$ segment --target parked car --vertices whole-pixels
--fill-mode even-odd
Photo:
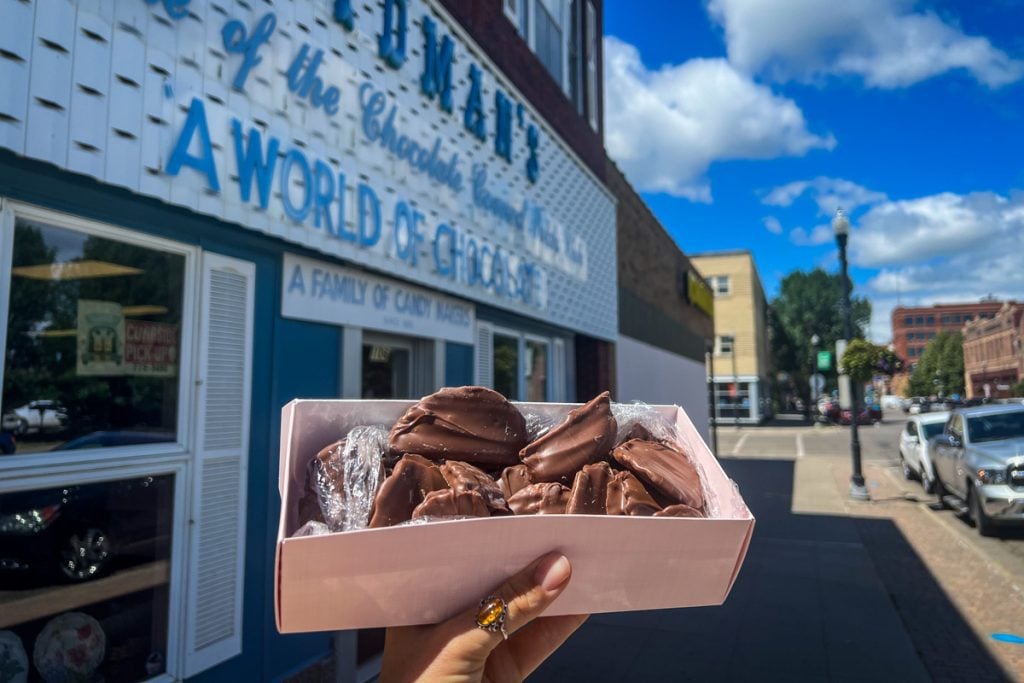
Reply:
[[[933,438],[930,445],[936,477],[936,489],[939,494],[947,493],[964,503],[979,532],[983,535],[991,535],[998,524],[1011,523],[1024,524],[1024,406],[1004,404],[962,409],[952,412],[941,435]]]
[[[22,435],[31,431],[39,432],[63,429],[68,417],[64,408],[59,402],[52,400],[36,400],[4,414],[0,423],[1,429],[11,431],[17,435]]]
[[[904,476],[907,480],[914,479],[920,480],[926,493],[935,493],[935,472],[930,449],[930,440],[942,434],[950,412],[935,412],[910,417],[900,434],[899,455]]]
[[[80,582],[100,577],[108,571],[116,557],[129,554],[147,556],[154,560],[157,547],[167,547],[170,531],[167,522],[167,508],[161,509],[160,501],[169,501],[173,484],[173,476],[146,477],[25,492],[7,493],[0,497],[0,570],[18,573],[33,573],[68,582]]]
[[[909,414],[919,414],[929,412],[931,408],[931,405],[927,398],[920,397],[916,397],[911,400],[908,410]]]

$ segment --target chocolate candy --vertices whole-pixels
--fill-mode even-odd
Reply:
[[[615,473],[609,481],[607,491],[606,506],[608,515],[652,516],[661,509],[638,479],[629,472],[621,471]]]
[[[522,414],[498,392],[481,387],[444,388],[422,399],[413,406],[396,422],[389,435],[389,446],[393,454],[416,453],[434,461],[453,460],[468,462],[486,469],[495,469],[519,463],[518,453],[527,443],[526,423]]]
[[[504,469],[501,474],[501,487],[506,500],[519,491],[532,483],[529,477],[528,471],[525,465],[519,464]]]
[[[557,483],[538,483],[527,486],[510,497],[507,501],[509,507],[515,515],[540,514],[561,514],[565,513],[571,491],[566,487]]]
[[[391,526],[410,520],[415,509],[431,491],[447,489],[448,485],[438,469],[433,463],[419,455],[411,454],[402,457],[396,465],[392,473],[381,486],[375,498],[369,528]]]
[[[701,518],[704,516],[702,512],[684,504],[670,505],[653,515],[657,517],[680,517]]]
[[[673,503],[681,503],[700,510],[704,504],[699,477],[696,470],[684,454],[659,443],[634,439],[625,443],[614,450],[612,454],[613,458]]]
[[[486,517],[490,515],[487,503],[478,491],[470,490],[457,491],[453,489],[446,489],[433,491],[427,494],[422,501],[412,512],[412,519],[419,519],[425,517],[454,517],[458,516],[473,517]]]
[[[606,514],[607,506],[608,485],[613,475],[611,469],[607,463],[601,462],[585,466],[576,474],[566,510],[568,514],[592,514],[601,515]]]
[[[507,511],[505,497],[498,482],[481,470],[467,463],[458,461],[449,461],[439,466],[440,472],[450,487],[457,492],[475,492],[480,496],[490,510],[499,511]]]
[[[523,449],[520,455],[529,472],[530,479],[535,482],[555,482],[568,483],[582,467],[607,456],[614,443],[617,428],[615,420],[611,412],[608,392],[604,392],[586,404],[571,411],[563,422]]]

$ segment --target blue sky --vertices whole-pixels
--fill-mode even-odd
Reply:
[[[685,252],[751,248],[769,296],[776,294],[780,279],[793,269],[839,268],[829,222],[837,204],[851,215],[850,253],[855,291],[873,302],[872,337],[881,343],[890,339],[889,314],[898,301],[906,305],[975,300],[989,293],[1001,298],[1024,298],[1024,0],[953,1],[870,0],[842,3],[825,0],[605,0],[605,146]]]

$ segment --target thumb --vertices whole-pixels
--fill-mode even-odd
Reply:
[[[510,636],[536,618],[562,593],[571,576],[571,566],[568,559],[560,553],[552,552],[538,559],[510,578],[490,595],[503,599],[507,607],[504,617],[504,630]],[[483,663],[491,652],[505,640],[500,630],[492,632],[477,626],[477,617],[482,607],[479,603],[447,621],[443,630],[452,634],[449,653]]]

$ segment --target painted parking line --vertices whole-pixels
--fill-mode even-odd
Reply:
[[[745,432],[736,443],[733,448],[731,452],[732,455],[736,455],[740,454],[740,450],[750,434],[750,432]]]
[[[803,434],[798,432],[796,435],[796,454],[797,458],[801,458],[805,456],[805,451],[803,438]]]

